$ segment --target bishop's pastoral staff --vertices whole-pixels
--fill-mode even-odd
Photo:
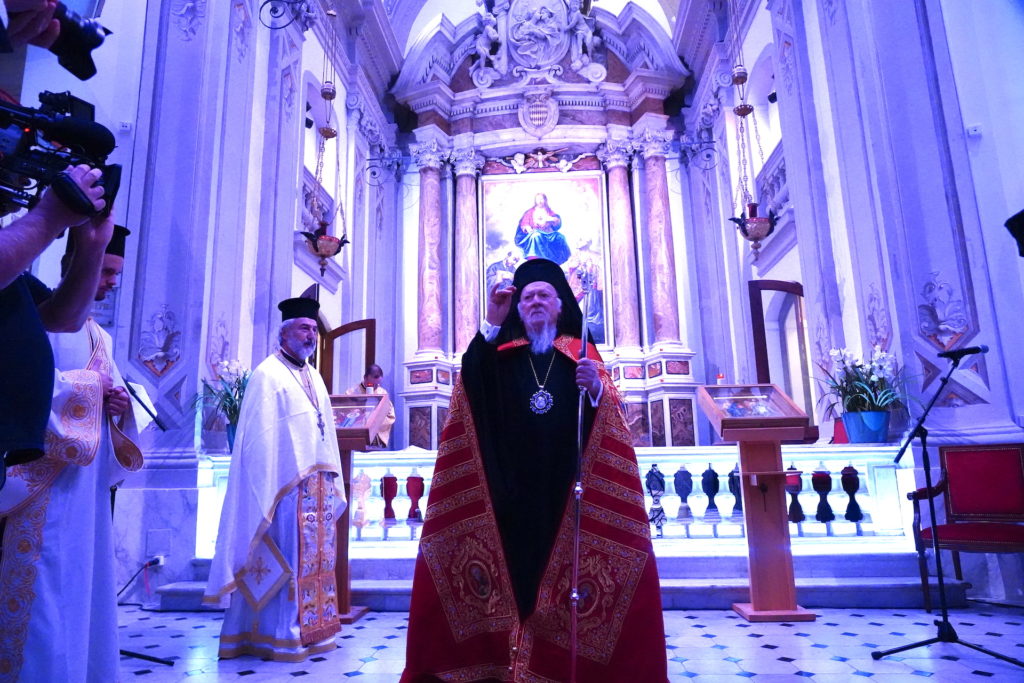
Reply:
[[[281,301],[282,321],[279,334],[279,350],[255,367],[242,402],[215,552],[204,602],[227,608],[221,630],[219,657],[230,658],[247,654],[278,661],[301,661],[310,655],[331,650],[340,627],[335,574],[337,517],[346,503],[340,480],[341,466],[330,399],[322,379],[307,361],[316,348],[318,301],[300,297]]]

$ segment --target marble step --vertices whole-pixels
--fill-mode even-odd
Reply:
[[[915,577],[861,577],[797,578],[798,603],[805,608],[859,608],[922,609],[922,597],[919,580]],[[748,584],[746,578],[699,579],[663,578],[661,582],[663,608],[673,610],[728,609],[735,602],[749,601]],[[352,604],[369,607],[373,611],[409,611],[412,579],[358,579],[352,581]],[[157,589],[159,604],[154,608],[160,611],[193,611],[208,610],[201,602],[205,581],[183,581],[165,585]],[[966,606],[967,583],[950,579],[946,581],[947,597],[950,607]],[[932,603],[938,605],[937,585],[933,577],[931,583]]]
[[[917,555],[912,552],[871,552],[845,556],[830,554],[794,554],[794,572],[798,578],[893,577],[912,578],[916,581],[918,576]],[[730,553],[712,557],[696,555],[686,556],[657,556],[659,575],[663,579],[700,579],[725,576],[742,578],[749,576],[746,554]],[[412,580],[415,563],[415,556],[402,557],[355,557],[349,562],[352,581],[367,580]],[[210,558],[194,558],[191,562],[192,580],[205,581],[209,575]]]

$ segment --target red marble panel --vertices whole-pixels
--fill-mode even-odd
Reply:
[[[645,375],[643,366],[633,365],[626,365],[623,369],[625,379],[643,379]]]
[[[446,370],[439,369],[437,372],[437,380],[439,384],[449,385],[451,381],[451,373]]]
[[[647,374],[649,378],[659,377],[662,373],[662,366],[660,361],[656,361],[647,365]]]
[[[431,124],[437,125],[446,135],[451,133],[449,121],[436,111],[429,110],[419,113],[417,120],[418,127],[424,127]]]
[[[632,118],[632,123],[636,123],[647,113],[653,113],[659,115],[664,115],[663,101],[654,97],[645,97],[640,102],[631,112]]]
[[[651,442],[647,408],[646,404],[640,403],[626,403],[626,417],[632,438],[633,447],[650,446]]]
[[[422,369],[420,370],[414,370],[410,372],[410,384],[419,384],[430,383],[434,377],[431,369]]]
[[[611,124],[627,126],[631,124],[631,119],[627,111],[625,112],[617,110],[612,110],[607,112],[608,123]]]
[[[672,375],[686,375],[690,374],[690,366],[689,361],[666,361],[666,373]]]
[[[693,402],[689,399],[669,399],[669,416],[672,442],[672,446],[695,446],[695,433],[693,409]]]
[[[615,366],[612,370],[611,374],[613,381],[618,381],[620,378],[621,373],[620,372],[620,368]]]
[[[474,89],[476,87],[472,80],[469,69],[470,65],[470,59],[468,58],[458,67],[453,75],[449,86],[454,94]]]
[[[622,61],[613,51],[609,50],[607,53],[607,73],[606,81],[610,83],[624,83],[631,73],[631,69],[625,64]]]
[[[432,448],[431,417],[431,408],[428,406],[418,406],[409,408],[409,441],[410,445],[428,449]]]
[[[651,401],[649,405],[650,414],[651,440],[652,445],[658,447],[662,447],[666,445],[665,419],[664,416],[664,403],[662,399]]]
[[[449,412],[449,407],[438,407],[437,412],[437,432],[440,436],[442,434],[444,426],[447,420]]]

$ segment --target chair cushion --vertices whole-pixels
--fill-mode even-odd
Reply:
[[[1005,552],[1024,551],[1024,525],[1004,523],[960,523],[941,525],[938,528],[939,547],[951,547],[956,546],[960,549],[969,551],[971,545],[986,546],[977,548],[979,552],[993,552],[992,546],[1005,547]],[[921,530],[921,538],[930,544],[932,533],[932,528],[925,528]]]

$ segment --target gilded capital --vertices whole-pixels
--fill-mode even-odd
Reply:
[[[618,167],[628,167],[630,161],[633,155],[634,149],[629,139],[609,138],[604,145],[599,146],[596,154],[607,170]]]
[[[442,145],[438,140],[430,140],[426,142],[410,144],[410,148],[414,161],[421,169],[426,168],[440,169],[444,162],[450,159],[450,151],[447,147]]]
[[[456,176],[471,175],[475,176],[482,167],[485,161],[484,157],[473,147],[461,147],[455,149],[451,155],[451,160],[454,167]]]
[[[673,137],[673,132],[666,130],[655,131],[649,128],[634,132],[632,139],[632,148],[646,160],[658,157],[665,158],[670,154]]]

